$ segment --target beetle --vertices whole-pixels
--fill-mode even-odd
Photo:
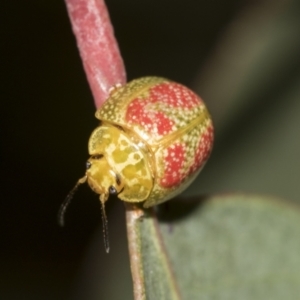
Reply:
[[[193,92],[181,84],[159,77],[144,77],[132,81],[123,86],[118,85],[112,89],[108,98],[100,109],[96,111],[96,118],[100,120],[100,124],[92,133],[88,143],[89,158],[86,164],[86,172],[84,177],[80,179],[63,204],[59,213],[60,223],[63,224],[63,215],[68,204],[78,186],[86,181],[94,192],[100,195],[104,230],[107,237],[107,222],[104,206],[110,195],[117,195],[119,199],[126,202],[137,203],[143,202],[143,207],[148,208],[173,198],[187,188],[196,177],[209,157],[213,143],[213,126],[211,118],[203,101]],[[108,253],[108,241],[106,247]]]

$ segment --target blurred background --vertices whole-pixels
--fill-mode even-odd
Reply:
[[[109,222],[111,253],[106,255],[103,247],[100,208],[97,196],[85,185],[80,188],[66,214],[66,228],[58,228],[56,217],[60,205],[69,191],[83,174],[87,157],[87,143],[90,133],[98,123],[94,117],[95,109],[63,1],[1,1],[1,138],[0,277],[0,300],[17,299],[79,299],[132,299],[132,288],[128,258],[123,203],[114,199],[107,204]],[[106,0],[125,63],[129,80],[146,75],[164,76],[189,86],[199,93],[206,102],[212,114],[216,129],[216,139],[214,151],[208,164],[197,180],[185,194],[187,196],[211,193],[244,192],[273,195],[295,202],[299,201],[300,187],[300,117],[300,8],[299,1],[278,0],[252,1],[190,1],[153,0],[149,1],[125,0]]]

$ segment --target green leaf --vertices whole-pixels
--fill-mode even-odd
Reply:
[[[138,261],[139,275],[133,278],[136,291],[136,278],[140,279],[139,291],[144,291],[138,296],[135,292],[135,299],[241,299],[245,300],[250,299],[299,299],[300,289],[300,210],[294,206],[289,206],[276,200],[259,196],[230,195],[203,199],[195,199],[188,201],[173,200],[158,208],[157,215],[159,220],[152,214],[145,215],[137,214],[129,230],[134,233],[136,239],[135,248],[130,249],[132,270]],[[127,210],[127,218],[134,212]],[[131,235],[130,244],[134,240]],[[131,259],[135,255],[135,260]]]

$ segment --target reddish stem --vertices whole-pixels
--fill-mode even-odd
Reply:
[[[65,0],[75,36],[89,84],[93,94],[96,107],[100,107],[108,96],[110,88],[119,83],[123,85],[126,81],[126,75],[124,66],[113,31],[106,6],[103,0]]]
[[[100,107],[107,98],[109,94],[109,90],[118,83],[125,84],[126,80],[126,76],[123,63],[113,31],[105,4],[103,0],[65,0],[72,25],[73,31],[76,37],[77,43],[91,90],[93,94],[96,107]],[[143,276],[140,269],[141,265],[141,257],[139,256],[138,247],[139,237],[135,235],[136,231],[131,232],[135,224],[137,215],[140,211],[133,208],[129,209],[131,205],[127,204],[127,222],[131,266],[133,275],[135,299],[145,299],[145,295],[143,281]]]

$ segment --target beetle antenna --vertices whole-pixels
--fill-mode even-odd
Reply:
[[[104,244],[106,252],[107,253],[109,253],[110,248],[109,241],[108,226],[108,222],[105,209],[105,199],[103,199],[100,195],[101,209],[102,220],[103,228],[103,234]]]
[[[79,179],[75,186],[74,187],[69,193],[66,198],[61,205],[58,214],[58,222],[61,227],[63,227],[65,223],[65,222],[64,218],[66,210],[70,203],[73,197],[79,186],[85,182],[87,178],[85,175],[83,178]]]

